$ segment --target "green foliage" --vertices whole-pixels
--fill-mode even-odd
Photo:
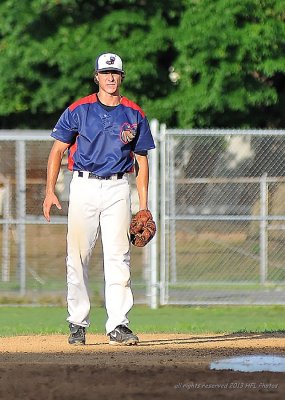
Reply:
[[[4,0],[0,6],[1,23],[0,28],[0,90],[5,101],[0,103],[0,115],[13,117],[18,127],[23,116],[24,125],[28,120],[30,126],[46,126],[45,116],[61,113],[70,102],[95,90],[93,79],[93,64],[97,55],[105,51],[118,52],[123,58],[127,72],[125,83],[125,94],[138,101],[156,97],[165,84],[165,74],[161,73],[160,66],[161,60],[168,51],[170,44],[168,32],[168,26],[175,17],[174,0],[165,1],[172,11],[169,15],[164,15],[164,5],[157,1],[99,1],[93,2],[81,0],[51,0],[47,1],[37,0]]]
[[[122,92],[142,106],[150,119],[155,118],[171,126],[186,127],[284,127],[285,77],[285,17],[283,0],[163,0],[96,0],[2,0],[0,8],[0,88],[2,99],[0,105],[1,127],[25,127],[50,128],[66,106],[76,99],[95,91],[96,87],[93,81],[93,64],[97,55],[104,51],[118,52],[123,58],[127,74]]]
[[[278,126],[284,119],[281,109],[284,107],[285,61],[284,51],[285,45],[284,3],[279,0],[215,0],[203,0],[197,1],[189,0],[178,30],[176,45],[179,55],[175,63],[175,68],[180,77],[178,89],[173,100],[179,126],[212,126],[225,127],[242,126],[263,127]]]

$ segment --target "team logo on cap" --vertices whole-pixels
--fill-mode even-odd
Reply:
[[[106,64],[109,65],[113,65],[115,62],[115,57],[114,56],[110,56],[110,60],[106,61]]]
[[[126,122],[121,127],[120,133],[120,137],[121,141],[125,144],[127,144],[133,141],[136,136],[137,132],[137,124],[130,124]]]

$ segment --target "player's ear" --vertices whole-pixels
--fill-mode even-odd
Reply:
[[[97,84],[99,84],[98,77],[97,79],[98,75],[98,74],[96,71],[94,74],[94,80],[95,84],[99,85]]]
[[[125,77],[125,72],[124,72],[122,73],[121,74],[121,80],[123,83],[123,81]]]

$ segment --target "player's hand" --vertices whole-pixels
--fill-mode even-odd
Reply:
[[[54,205],[60,210],[62,209],[61,205],[57,197],[54,193],[49,193],[51,194],[47,194],[43,203],[43,213],[45,218],[49,223],[50,221],[50,210],[53,205]]]

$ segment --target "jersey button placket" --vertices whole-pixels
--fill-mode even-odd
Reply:
[[[112,131],[113,119],[110,114],[106,113],[107,114],[104,114],[102,118],[102,122],[105,134],[106,133],[111,133]]]

